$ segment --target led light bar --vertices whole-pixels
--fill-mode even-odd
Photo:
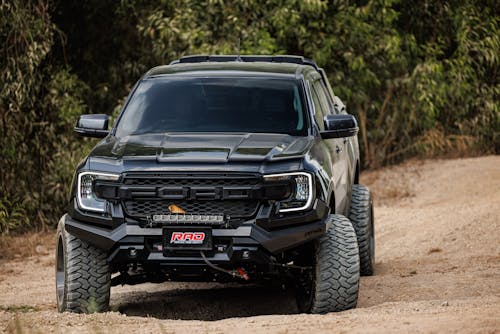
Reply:
[[[158,223],[163,223],[174,224],[178,223],[183,224],[187,224],[191,223],[198,224],[222,224],[224,221],[224,215],[196,214],[157,214],[150,217],[151,221]]]

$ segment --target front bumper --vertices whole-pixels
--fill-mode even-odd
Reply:
[[[249,222],[238,227],[229,229],[217,228],[212,229],[214,250],[207,253],[208,260],[217,263],[262,262],[269,262],[269,258],[324,235],[328,227],[327,214],[323,219],[300,225],[272,231],[268,231],[254,223]],[[108,252],[108,261],[114,263],[127,263],[136,262],[146,264],[158,264],[164,266],[186,264],[201,264],[202,260],[199,254],[168,254],[151,246],[162,242],[162,228],[155,228],[143,227],[136,225],[122,224],[113,229],[107,229],[94,226],[75,220],[66,214],[61,218],[61,222],[65,227],[66,231],[74,236]]]

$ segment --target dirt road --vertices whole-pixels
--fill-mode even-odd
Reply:
[[[363,182],[371,186],[376,198],[376,276],[362,278],[358,309],[324,316],[297,314],[292,295],[283,292],[253,287],[172,283],[157,285],[150,284],[113,288],[111,304],[113,312],[89,315],[61,314],[56,313],[53,271],[54,259],[52,240],[47,244],[34,245],[25,238],[18,238],[14,241],[20,246],[26,243],[35,248],[37,254],[26,261],[16,259],[0,261],[0,331],[45,333],[49,332],[72,333],[93,332],[176,333],[295,333],[312,332],[317,333],[354,332],[370,333],[433,332],[489,333],[500,332],[500,155],[480,158],[415,162],[363,174]]]

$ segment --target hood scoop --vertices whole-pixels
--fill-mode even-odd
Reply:
[[[233,148],[238,146],[244,137],[236,135],[198,135],[188,134],[184,135],[180,134],[168,134],[164,136],[159,153],[157,157],[158,162],[208,162],[223,163],[227,162],[231,153]]]

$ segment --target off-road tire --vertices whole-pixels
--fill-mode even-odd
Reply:
[[[66,311],[78,313],[87,313],[102,312],[107,310],[109,306],[111,280],[110,269],[104,252],[66,232],[63,223],[60,221],[57,232],[56,271],[56,292],[58,311],[62,312]]]
[[[351,223],[346,217],[339,215],[330,215],[330,225],[327,232],[318,242],[315,248],[314,260],[311,278],[311,286],[310,300],[305,303],[299,301],[298,305],[301,312],[320,314],[343,311],[356,307],[358,297],[359,283],[359,258],[357,241],[355,232]]]
[[[370,276],[374,274],[375,245],[374,236],[374,226],[373,203],[370,191],[366,186],[359,184],[354,184],[352,193],[350,210],[350,214],[349,218],[356,232],[359,249],[360,263],[360,274],[363,276]]]

